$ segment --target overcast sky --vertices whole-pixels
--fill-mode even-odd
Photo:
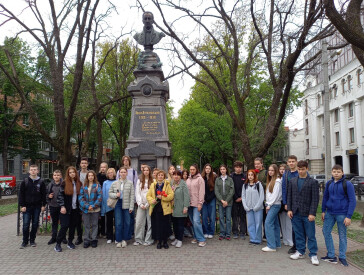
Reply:
[[[143,26],[141,18],[143,12],[135,6],[135,0],[112,1],[117,4],[117,13],[113,13],[107,20],[109,24],[108,34],[111,36],[118,36],[121,32],[131,39],[134,33],[141,30]],[[169,79],[170,93],[170,99],[176,115],[183,102],[189,98],[191,87],[195,82],[188,75],[184,75],[183,78],[179,76]],[[13,12],[18,15],[22,13],[21,17],[26,24],[37,25],[36,19],[27,11],[23,10],[26,5],[25,0],[0,0],[0,2]],[[6,35],[10,37],[22,29],[15,23],[10,22],[0,27],[0,44],[4,39]],[[303,116],[301,108],[287,118],[286,125],[290,127],[299,129],[303,127]],[[162,68],[166,77],[171,72],[171,65],[169,62],[168,53],[156,47],[155,51],[159,56],[163,64]],[[153,4],[144,0],[145,5],[145,9],[153,12],[155,16],[155,20],[158,24],[162,24],[161,19]],[[192,38],[198,36],[198,32],[194,31],[194,26],[186,21],[183,24],[183,31],[189,33]],[[44,0],[38,0],[39,6],[43,11],[45,15],[49,9],[48,1]],[[21,38],[25,40],[29,43],[35,45],[34,39],[26,34],[22,34]],[[158,46],[162,48],[164,44],[169,42],[169,37],[164,37]],[[99,10],[105,9],[107,2],[106,0],[101,0]],[[194,5],[201,6],[203,1],[191,1]],[[175,15],[171,12],[167,14],[172,21]],[[64,1],[56,0],[56,4]],[[4,22],[4,18],[0,18],[0,22]]]

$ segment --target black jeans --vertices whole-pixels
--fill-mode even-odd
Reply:
[[[114,234],[113,230],[114,226],[114,210],[112,210],[106,213],[106,236],[107,240],[114,240]]]
[[[82,226],[82,217],[79,209],[72,209],[70,214],[69,227],[69,231],[68,240],[69,242],[73,242],[74,237],[76,228],[77,228],[78,239],[82,239],[82,233],[83,235]]]
[[[82,215],[79,209],[74,209],[76,210],[74,221],[75,219],[76,224],[75,226],[77,231],[77,235],[79,240],[82,240],[83,232],[82,219]],[[73,235],[74,237],[74,234]]]
[[[239,235],[239,227],[240,229],[240,235],[243,236],[247,233],[247,232],[246,212],[241,202],[239,203],[238,203],[234,201],[232,207],[232,223],[233,221],[232,230],[233,234]]]
[[[49,208],[50,210],[50,214],[52,221],[52,239],[56,240],[57,236],[58,226],[60,219],[60,207],[54,207],[50,206]]]
[[[100,216],[98,223],[98,229],[99,235],[104,236],[105,236],[105,216]]]
[[[58,233],[57,240],[56,238],[57,244],[61,244],[62,240],[65,239],[67,230],[68,230],[70,222],[71,214],[67,213],[65,214],[60,214],[59,218],[60,220],[61,227]]]
[[[184,231],[184,225],[186,217],[172,217],[173,226],[173,230],[175,235],[175,238],[180,241],[184,240],[183,239]]]
[[[37,206],[26,206],[26,212],[23,213],[23,242],[28,245],[29,239],[30,238],[31,243],[35,241],[36,235],[38,229],[39,223],[39,219],[41,210],[41,206]],[[29,231],[30,227],[30,223],[32,224],[31,229],[30,233]]]

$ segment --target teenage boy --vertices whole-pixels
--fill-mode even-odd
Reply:
[[[84,180],[85,181],[88,170],[88,166],[89,164],[88,159],[87,157],[83,157],[82,159],[81,157],[80,168],[82,168],[78,171],[80,180],[82,183],[83,184],[84,184]]]
[[[332,179],[327,182],[322,202],[322,220],[324,221],[323,228],[323,233],[327,250],[327,256],[321,258],[321,260],[336,264],[338,259],[335,256],[335,249],[331,233],[335,222],[337,225],[339,236],[339,260],[343,266],[349,266],[346,260],[347,240],[347,226],[351,225],[351,220],[356,204],[356,200],[354,187],[352,183],[345,179],[342,166],[338,165],[334,165],[332,169]]]
[[[289,257],[294,260],[304,258],[306,247],[306,239],[309,252],[309,256],[313,265],[319,265],[317,254],[318,249],[315,234],[315,218],[319,200],[319,186],[317,181],[308,175],[308,163],[302,160],[297,163],[298,171],[298,177],[294,178],[289,182],[287,196],[287,203],[288,215],[291,219],[296,241],[296,245],[297,251]]]
[[[100,165],[99,173],[97,175],[97,179],[99,184],[100,184],[102,190],[103,182],[107,180],[107,176],[106,173],[108,169],[108,165],[106,162],[102,162]],[[100,216],[99,220],[98,221],[98,234],[103,237],[106,236],[105,229],[105,216]]]
[[[38,165],[30,165],[29,170],[29,176],[22,181],[20,185],[19,200],[20,209],[23,214],[23,239],[22,243],[20,247],[22,249],[27,246],[29,241],[31,247],[36,247],[35,239],[39,224],[39,220],[40,212],[44,212],[46,203],[46,189],[45,185],[43,181],[38,175]],[[32,221],[32,225],[30,233],[29,232],[30,224]]]
[[[236,239],[240,236],[244,241],[247,230],[246,216],[246,212],[243,206],[242,201],[242,188],[245,182],[245,176],[243,172],[242,173],[243,167],[243,163],[240,161],[234,161],[234,173],[231,174],[234,184],[234,188],[235,192],[233,197],[232,214],[232,218],[233,224],[232,226],[233,238]],[[239,226],[240,228],[240,235],[239,232]]]
[[[282,202],[284,205],[284,209],[285,209],[280,215],[282,234],[282,235],[287,236],[287,240],[288,244],[292,247],[288,250],[288,254],[294,254],[296,251],[296,246],[294,232],[292,229],[292,224],[290,220],[287,216],[287,189],[290,181],[294,178],[298,177],[297,162],[297,158],[295,155],[292,155],[288,156],[287,164],[290,170],[286,170],[282,177]]]
[[[60,219],[60,212],[61,208],[57,201],[57,197],[59,192],[62,181],[62,175],[60,170],[55,170],[53,173],[53,179],[49,185],[48,184],[47,197],[47,202],[50,210],[50,214],[52,221],[52,236],[48,244],[49,245],[56,243],[57,234],[58,230],[58,226]]]

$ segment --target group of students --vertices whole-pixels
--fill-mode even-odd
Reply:
[[[168,239],[172,240],[171,245],[181,248],[184,235],[193,236],[192,243],[204,248],[207,239],[212,239],[215,233],[216,207],[219,215],[219,240],[242,239],[249,235],[249,245],[260,245],[265,238],[268,244],[261,249],[265,252],[273,252],[281,247],[281,232],[284,245],[290,246],[289,253],[291,259],[296,260],[304,257],[307,244],[312,264],[318,265],[315,231],[315,218],[319,201],[319,183],[308,174],[308,165],[306,161],[297,161],[296,156],[288,156],[287,166],[273,164],[265,171],[262,158],[256,158],[254,162],[255,168],[243,173],[243,163],[239,161],[234,162],[234,172],[230,175],[226,165],[220,165],[217,175],[210,164],[206,164],[200,174],[197,164],[189,166],[189,170],[177,171],[174,166],[170,166],[167,173],[158,169],[151,170],[148,165],[142,164],[140,177],[131,166],[131,159],[125,155],[122,159],[123,166],[116,172],[114,168],[108,168],[107,163],[102,163],[98,174],[91,170],[87,170],[88,162],[87,157],[81,160],[79,172],[72,166],[68,167],[63,181],[61,171],[57,170],[53,171],[53,180],[46,189],[44,182],[38,177],[38,166],[30,165],[29,176],[20,184],[19,202],[23,216],[23,241],[20,248],[24,248],[29,244],[36,247],[35,240],[40,214],[48,203],[52,220],[52,236],[48,244],[56,244],[55,251],[62,252],[61,242],[71,249],[83,242],[84,248],[97,247],[99,238],[106,237],[108,245],[114,242],[118,248],[127,246],[127,242],[135,237],[134,245],[148,246],[157,243],[157,249],[169,248]],[[341,166],[335,165],[332,169],[332,179],[327,182],[322,202],[323,232],[328,253],[322,260],[332,263],[337,263],[331,232],[336,221],[340,237],[339,254],[339,261],[346,266],[346,228],[350,223],[356,204],[354,188],[350,181],[346,180]],[[74,245],[73,241],[76,229],[78,237]],[[30,221],[32,221],[32,227],[29,233]]]

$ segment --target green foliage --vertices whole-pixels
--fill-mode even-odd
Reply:
[[[356,221],[361,221],[363,216],[359,213],[355,211],[354,212],[352,216],[352,219],[353,221],[358,220]]]

